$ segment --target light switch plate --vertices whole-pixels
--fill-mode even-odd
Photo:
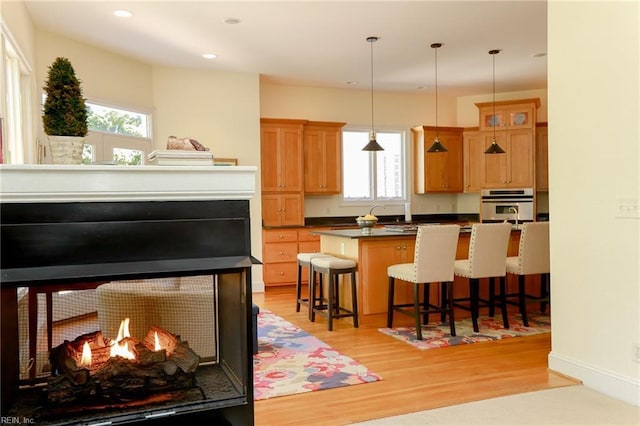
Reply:
[[[617,200],[617,207],[616,218],[640,218],[640,209],[639,202],[638,198],[621,198]]]

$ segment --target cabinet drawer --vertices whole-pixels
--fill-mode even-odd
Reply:
[[[265,244],[263,252],[263,263],[289,262],[297,262],[298,244],[294,242],[292,243],[275,243]]]
[[[319,253],[320,251],[320,242],[318,241],[303,241],[305,242],[300,242],[298,245],[298,252],[303,253]]]
[[[303,228],[298,230],[298,241],[320,241],[320,235],[314,234],[310,232],[318,229],[320,228]]]
[[[288,262],[290,263],[285,263],[263,264],[263,272],[265,284],[282,283],[295,283],[297,279],[297,262]]]
[[[298,242],[298,229],[270,229],[268,230],[263,230],[263,241],[266,243],[291,242]]]

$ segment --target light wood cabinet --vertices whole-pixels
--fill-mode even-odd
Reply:
[[[427,151],[434,141],[436,134],[436,128],[432,126],[419,126],[412,129],[414,156],[414,193],[421,194],[439,192],[463,192],[463,129],[455,127],[438,127],[438,136],[441,143],[447,148],[447,152],[429,153]]]
[[[521,188],[534,186],[534,148],[533,131],[528,129],[495,132],[496,142],[507,152],[503,154],[494,154],[488,155],[483,153],[483,158],[479,161],[483,166],[483,186],[491,188]],[[481,132],[484,150],[490,146],[494,137],[493,132]]]
[[[342,128],[347,123],[323,122],[314,122],[310,121],[304,127],[304,140],[303,144],[304,160],[304,192],[311,194],[337,194],[341,192],[342,178]]]
[[[406,238],[372,240],[360,244],[360,258],[358,268],[359,289],[362,293],[360,298],[362,302],[361,311],[366,314],[387,312],[388,277],[387,272],[387,267],[394,264],[414,262],[415,236]],[[404,286],[398,285],[395,292],[395,303],[410,303],[413,299],[413,287],[408,285]]]
[[[295,283],[297,275],[298,232],[295,228],[287,229],[263,229],[263,276],[265,285],[279,285]]]
[[[541,105],[538,98],[522,100],[496,102],[495,111],[492,102],[478,103],[480,124],[478,134],[474,135],[470,134],[465,142],[465,169],[467,179],[465,183],[465,191],[475,191],[482,188],[513,188],[534,187],[536,183],[535,155],[536,128],[535,124],[537,108]],[[484,154],[485,149],[491,145],[495,135],[498,144],[505,150],[506,154]],[[475,183],[479,180],[479,186]]]
[[[483,182],[482,170],[483,166],[484,146],[480,133],[476,127],[471,129],[465,129],[463,137],[463,160],[464,182],[464,192],[478,192],[482,188]]]
[[[319,235],[311,234],[311,230],[319,228],[308,228],[279,228],[263,229],[263,248],[262,246],[263,276],[266,287],[267,286],[294,285],[297,279],[297,254],[301,252],[320,252],[320,239]],[[303,283],[308,283],[308,271],[303,271],[302,278]]]
[[[307,120],[267,119],[261,119],[261,167],[262,189],[262,210],[263,226],[300,226],[304,224],[303,179],[303,127]]]
[[[513,101],[500,101],[495,103],[495,113],[494,111],[494,102],[476,103],[480,113],[479,125],[480,131],[497,130],[526,129],[533,129],[536,122],[536,112],[540,105],[539,99],[529,99]]]
[[[303,192],[303,153],[302,142],[304,120],[261,119],[261,168],[262,192]]]
[[[303,201],[302,193],[295,193],[273,194],[263,193],[262,198],[262,220],[263,226],[300,226],[304,224]]]
[[[547,123],[537,123],[536,128],[536,190],[539,191],[549,191],[548,178],[548,128]]]

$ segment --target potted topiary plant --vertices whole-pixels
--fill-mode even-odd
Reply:
[[[59,57],[50,65],[44,88],[46,95],[43,114],[43,129],[48,136],[52,157],[55,164],[80,164],[82,160],[82,153],[85,137],[87,133],[87,110],[81,87],[80,81],[76,76],[73,66],[67,58]]]

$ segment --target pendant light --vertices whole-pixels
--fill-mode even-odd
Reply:
[[[496,129],[497,121],[496,123],[495,102],[495,55],[501,51],[498,49],[488,51],[491,56],[492,54],[493,62],[493,127],[493,140],[490,146],[485,150],[484,154],[501,154],[506,152],[497,144],[496,137]]]
[[[370,54],[371,62],[371,123],[371,130],[369,143],[361,150],[366,151],[381,151],[385,149],[377,142],[376,138],[376,134],[374,124],[374,114],[373,81],[374,68],[373,53],[373,43],[377,42],[378,38],[379,37],[371,36],[366,38],[366,41],[370,43],[371,49],[371,56]]]
[[[441,47],[443,43],[433,43],[430,47],[434,49],[435,57],[435,113],[436,117],[435,124],[435,131],[436,133],[434,141],[430,148],[426,151],[428,153],[447,152],[448,151],[445,146],[440,143],[438,132],[438,99],[437,60],[437,49]]]

